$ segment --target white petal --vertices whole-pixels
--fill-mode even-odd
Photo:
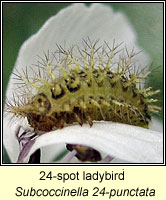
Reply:
[[[88,146],[98,150],[99,151],[106,153],[111,156],[124,160],[131,162],[140,163],[160,163],[163,161],[163,157],[162,153],[163,149],[163,134],[153,131],[139,127],[122,124],[110,122],[96,122],[91,129],[88,125],[83,125],[83,127],[77,126],[78,125],[67,127],[63,129],[50,132],[39,137],[36,141],[34,145],[29,153],[29,155],[33,153],[36,149],[53,144],[62,143],[76,144],[80,144]]]
[[[18,126],[16,123],[13,123],[11,126],[9,123],[11,119],[9,117],[5,117],[3,121],[3,144],[4,144],[9,157],[11,161],[12,162],[16,162],[18,158],[19,152],[19,147],[18,142],[15,135],[15,131],[17,130]]]
[[[61,152],[65,150],[65,148],[64,144],[56,144],[56,146],[55,148],[55,144],[53,144],[48,146],[42,147],[42,158],[41,162],[44,163],[48,163],[52,161],[53,159],[54,158]],[[155,131],[157,131],[156,134],[159,132],[163,133],[163,124],[158,120],[154,118],[152,118],[152,122],[150,124],[150,130]],[[122,160],[115,158],[110,162],[113,163],[129,163],[128,161]],[[73,162],[75,163],[79,161],[75,159]],[[105,157],[107,154],[106,152]]]
[[[52,144],[52,145],[44,147],[42,147],[42,163],[48,163],[53,160],[56,156],[57,155],[62,151],[65,150],[64,145],[61,144],[61,147],[60,144],[56,144],[56,148],[55,149],[55,144]],[[155,133],[157,134],[159,132],[163,133],[163,124],[158,120],[154,118],[152,118],[152,121],[150,125],[150,130],[157,131],[159,131]],[[110,162],[113,163],[129,163],[129,161],[121,160],[117,158],[115,158]],[[77,162],[79,161],[75,159],[73,162]],[[105,155],[104,153],[105,157],[107,155],[107,151]]]
[[[77,3],[62,10],[55,16],[51,17],[38,32],[28,39],[22,46],[19,52],[18,58],[16,62],[16,66],[18,70],[35,63],[37,59],[37,55],[43,55],[43,51],[47,52],[47,50],[54,51],[56,48],[56,43],[64,45],[65,40],[69,46],[74,43],[78,44],[81,43],[82,39],[88,36],[92,39],[96,40],[97,39],[108,41],[110,45],[115,38],[117,42],[123,42],[127,44],[127,46],[132,48],[134,46],[137,48],[135,32],[125,16],[121,12],[115,13],[110,7],[100,4],[93,4],[89,7],[87,7],[83,4]],[[5,118],[3,131],[4,135],[4,144],[9,155],[12,161],[15,162],[19,150],[17,141],[14,139],[15,129],[15,125],[11,126],[7,126],[10,119]],[[11,75],[9,84],[8,85],[7,94],[6,94],[9,99],[12,98],[12,94],[15,89],[15,83],[14,85],[13,75]],[[140,54],[137,58],[145,66],[148,62],[148,57],[144,54]],[[31,70],[27,73],[31,76]]]

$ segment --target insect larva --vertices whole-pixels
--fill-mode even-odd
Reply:
[[[103,46],[97,47],[97,41],[93,42],[89,40],[84,42],[85,49],[81,50],[78,47],[79,56],[74,55],[76,46],[69,50],[67,50],[58,45],[58,52],[53,53],[52,59],[49,52],[42,61],[38,63],[37,67],[38,71],[32,69],[34,77],[31,80],[28,76],[27,67],[24,72],[24,76],[18,72],[14,73],[16,78],[20,81],[25,84],[24,101],[21,102],[21,96],[19,101],[14,100],[14,105],[11,103],[7,103],[7,110],[17,116],[27,117],[29,124],[37,134],[43,134],[52,130],[60,129],[67,125],[77,123],[81,125],[88,122],[91,127],[93,124],[93,120],[99,121],[101,120],[117,122],[148,128],[151,117],[150,112],[157,112],[160,108],[150,103],[158,101],[154,99],[147,98],[159,92],[159,90],[155,91],[151,91],[152,88],[143,88],[142,83],[146,78],[150,72],[143,73],[144,69],[135,72],[135,67],[133,61],[133,57],[137,55],[133,50],[130,54],[127,52],[127,57],[119,56],[118,61],[114,61],[120,53],[117,50],[120,45],[115,45],[115,42],[111,48],[105,43]],[[88,160],[93,161],[101,159],[100,154],[95,150],[88,147],[84,147],[80,145],[67,145],[68,150],[77,149],[77,157],[82,160]],[[32,88],[36,90],[35,94],[31,93]],[[58,70],[60,74],[57,78],[56,71]]]

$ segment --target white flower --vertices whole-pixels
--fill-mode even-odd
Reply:
[[[117,43],[124,42],[129,50],[135,47],[136,51],[140,49],[136,42],[136,35],[134,30],[125,16],[121,13],[115,13],[111,8],[101,4],[93,4],[89,7],[87,7],[83,4],[73,4],[73,5],[60,11],[56,16],[51,17],[37,33],[24,42],[20,50],[15,66],[20,70],[36,62],[36,55],[43,55],[43,51],[55,51],[56,47],[56,44],[62,44],[63,47],[65,40],[68,47],[77,44],[81,46],[82,39],[89,37],[93,40],[100,39],[100,41],[106,41],[110,43],[115,39]],[[78,144],[88,146],[97,150],[104,154],[124,161],[124,162],[147,163],[161,163],[163,158],[162,154],[163,146],[162,133],[158,131],[154,131],[134,126],[110,122],[95,122],[91,128],[85,124],[81,127],[77,125],[66,127],[60,130],[53,131],[40,136],[37,138],[29,152],[27,151],[23,158],[27,158],[39,148],[42,148],[42,162],[50,162],[52,158],[64,148],[64,143],[71,144]],[[9,126],[10,117],[8,116],[4,118],[4,128],[3,132],[4,136],[4,144],[12,162],[16,162],[20,151],[17,139],[15,135],[19,125],[19,122],[13,123]],[[8,85],[7,94],[7,98],[12,98],[13,91],[16,90],[12,74]],[[147,55],[142,53],[137,56],[137,60],[144,66],[148,65],[149,59]],[[29,77],[31,72],[29,71]],[[27,123],[25,120],[23,123]]]

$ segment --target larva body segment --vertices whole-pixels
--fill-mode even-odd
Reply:
[[[147,98],[160,91],[150,91],[151,89],[138,88],[141,86],[141,82],[148,76],[149,72],[142,74],[143,70],[133,73],[134,64],[132,62],[132,58],[136,55],[132,50],[131,54],[127,54],[127,58],[121,57],[119,56],[118,62],[113,62],[114,57],[118,53],[117,49],[119,45],[115,46],[115,43],[111,49],[106,43],[107,51],[105,46],[97,48],[97,42],[94,43],[90,41],[84,41],[85,49],[83,50],[78,50],[80,54],[80,57],[75,57],[71,49],[69,52],[58,45],[58,54],[60,55],[60,59],[56,58],[54,53],[52,61],[46,54],[42,66],[38,65],[38,72],[34,72],[34,77],[31,82],[26,72],[24,77],[18,73],[15,74],[18,79],[24,82],[27,88],[36,88],[36,94],[26,93],[27,99],[26,103],[17,103],[17,105],[7,104],[8,110],[18,116],[26,117],[31,127],[33,127],[36,133],[41,134],[64,127],[64,126],[76,123],[82,124],[87,122],[91,127],[93,124],[93,120],[99,121],[103,120],[123,123],[148,128],[151,119],[150,112],[156,112],[161,108],[148,104],[157,100]],[[78,151],[78,158],[82,160],[100,160],[100,156],[97,152],[91,151],[92,156],[87,158],[85,146],[81,149],[80,145],[68,145],[68,150],[77,149]],[[58,68],[60,73],[59,78],[55,76],[54,71]],[[41,67],[44,71],[45,77],[41,75]],[[57,62],[52,64],[53,58]],[[92,149],[87,147],[87,151]]]

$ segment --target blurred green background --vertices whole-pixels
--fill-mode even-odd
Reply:
[[[3,3],[3,102],[5,99],[5,93],[7,86],[8,80],[12,71],[20,47],[25,40],[33,34],[36,33],[45,22],[48,18],[54,15],[60,10],[65,7],[69,6],[72,3]],[[117,11],[123,11],[126,15],[135,28],[137,32],[138,40],[139,44],[148,52],[152,59],[153,63],[152,67],[160,67],[151,74],[148,81],[148,85],[153,86],[154,89],[160,89],[161,93],[156,96],[159,100],[158,105],[163,106],[163,3],[104,3],[113,7]],[[3,163],[9,163],[10,161],[6,153],[5,149],[3,149]],[[91,3],[87,3],[88,7]]]

